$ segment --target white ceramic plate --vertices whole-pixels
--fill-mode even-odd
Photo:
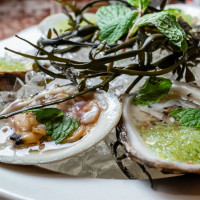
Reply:
[[[52,200],[58,199],[61,200],[77,200],[81,199],[94,200],[103,200],[101,199],[109,200],[111,199],[120,200],[124,199],[129,200],[135,199],[150,200],[200,200],[200,180],[199,176],[185,177],[179,177],[156,181],[155,189],[151,189],[147,181],[133,180],[93,179],[81,178],[67,176],[62,174],[52,173],[48,171],[28,166],[24,167],[14,165],[0,164],[0,199],[4,200],[11,199],[20,199],[20,200],[24,199],[28,200],[32,199],[41,200],[45,199]],[[31,50],[28,44],[24,46],[24,42],[17,40],[13,37],[0,42],[0,56],[3,56],[5,52],[2,47],[6,46],[18,50],[27,49],[24,51]],[[41,33],[36,25],[21,32],[20,35],[34,42],[39,38]],[[200,12],[200,9],[194,7],[194,10]],[[27,35],[28,32],[33,34]]]
[[[49,171],[29,166],[19,166],[0,164],[0,199],[3,200],[71,200],[110,200],[131,200],[135,199],[142,200],[200,200],[200,193],[199,189],[200,185],[200,178],[193,176],[179,177],[167,179],[156,180],[154,189],[151,188],[148,181],[134,180],[98,179],[79,178],[50,172]]]

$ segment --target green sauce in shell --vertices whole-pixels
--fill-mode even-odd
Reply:
[[[140,127],[139,131],[143,140],[148,148],[149,148],[155,153],[157,157],[168,160],[173,161],[179,161],[189,163],[187,164],[194,163],[200,163],[200,128],[187,127],[178,125],[173,123],[169,124],[168,124],[161,122],[155,125],[145,126]]]
[[[20,62],[10,59],[2,58],[0,58],[0,71],[25,71],[26,69],[25,65]]]

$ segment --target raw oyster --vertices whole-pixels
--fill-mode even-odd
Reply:
[[[80,127],[59,144],[55,144],[55,141],[42,140],[45,129],[43,125],[38,123],[35,119],[33,113],[22,113],[1,121],[0,140],[0,161],[2,162],[16,164],[25,164],[44,163],[51,162],[68,158],[83,152],[94,146],[99,142],[115,127],[121,116],[121,105],[116,96],[102,91],[97,92],[92,92],[68,101],[52,106],[50,107],[58,108],[68,117],[73,118],[76,114],[76,117],[80,118]],[[77,92],[76,86],[68,85],[63,87],[58,86],[54,88],[42,91],[42,92],[32,97],[15,101],[2,111],[1,115],[7,113],[29,106],[31,106],[58,99],[71,95]],[[84,132],[78,129],[82,127],[85,132]]]
[[[177,123],[174,118],[169,115],[170,110],[174,108],[200,108],[200,88],[194,85],[190,85],[185,83],[173,81],[173,84],[169,92],[161,102],[154,104],[145,106],[133,105],[132,100],[132,95],[126,95],[122,97],[123,105],[123,110],[121,122],[119,123],[121,140],[127,153],[128,157],[135,161],[150,167],[156,168],[164,172],[177,174],[184,173],[200,173],[200,144],[199,140],[200,134],[200,128],[184,127]]]

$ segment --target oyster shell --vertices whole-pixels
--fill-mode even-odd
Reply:
[[[181,145],[188,142],[189,145],[191,145],[190,140],[186,141],[188,137],[183,138],[183,144],[177,139],[172,140],[173,145],[175,145],[175,152],[169,148],[172,148],[171,144],[163,150],[164,154],[165,154],[168,148],[169,151],[173,151],[171,157],[164,157],[160,156],[160,152],[151,149],[150,146],[158,141],[155,140],[147,141],[151,144],[148,146],[147,143],[143,137],[141,130],[141,123],[145,126],[150,126],[150,129],[156,130],[153,128],[158,124],[164,122],[164,127],[167,127],[171,124],[173,124],[175,119],[172,117],[166,117],[166,109],[169,109],[173,107],[193,107],[200,108],[200,88],[194,85],[190,85],[185,83],[173,81],[173,84],[168,95],[159,103],[148,106],[138,106],[131,104],[132,95],[127,95],[122,97],[123,105],[123,110],[121,122],[119,124],[121,131],[120,135],[122,143],[123,143],[128,156],[130,158],[135,161],[145,165],[149,167],[156,168],[164,172],[177,174],[184,173],[200,173],[200,156],[199,161],[192,163],[190,160],[190,149],[187,153],[188,160],[177,160],[172,156],[181,154]],[[198,152],[198,147],[194,147],[194,151],[200,155],[200,152]],[[164,143],[168,143],[167,139]],[[176,131],[173,129],[172,133]],[[180,146],[176,146],[178,143]],[[197,145],[200,146],[200,143]]]
[[[75,142],[71,142],[62,144],[55,144],[56,141],[44,142],[45,148],[40,149],[41,145],[30,146],[23,148],[15,148],[15,146],[8,138],[14,133],[13,128],[7,125],[5,121],[2,120],[0,123],[1,127],[0,134],[0,162],[15,164],[33,164],[53,162],[74,156],[88,150],[89,149],[104,139],[105,136],[110,133],[113,128],[115,127],[119,120],[121,115],[121,104],[116,96],[112,94],[101,91],[101,92],[88,93],[84,96],[79,97],[81,102],[84,98],[88,98],[88,96],[92,96],[98,104],[101,110],[100,114],[96,122],[82,138]],[[6,109],[3,110],[1,114],[11,112],[31,105],[35,105],[40,103],[44,101],[49,101],[53,99],[56,95],[60,97],[59,95],[64,93],[68,95],[74,94],[76,91],[76,87],[70,85],[63,87],[58,87],[51,89],[45,90],[38,94],[32,97],[26,98],[28,99],[17,100],[9,105]],[[62,110],[61,108],[63,104],[58,104],[59,108]],[[75,99],[74,101],[79,103],[79,99]],[[84,116],[82,120],[86,124]],[[65,104],[64,109],[66,108]]]
[[[6,56],[3,58],[0,57],[0,91],[12,91],[17,79],[18,78],[22,80],[23,82],[25,79],[25,74],[32,69],[32,63],[31,61],[15,59],[8,56]],[[19,64],[24,67],[18,68],[17,69],[17,65],[19,65]],[[8,63],[8,67],[7,65]]]
[[[43,19],[40,23],[38,27],[42,34],[46,35],[49,29],[55,28],[60,35],[60,30],[58,29],[65,29],[61,31],[65,31],[67,28],[64,26],[69,26],[68,21],[69,20],[68,16],[63,13],[58,13],[49,16]],[[83,16],[92,23],[96,24],[96,18],[94,13],[84,13]],[[71,13],[72,16],[74,16],[74,13]]]

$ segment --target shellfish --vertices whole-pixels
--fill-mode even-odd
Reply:
[[[199,140],[200,134],[200,129],[192,127],[185,127],[176,122],[174,117],[170,116],[170,110],[177,108],[200,108],[200,88],[196,86],[181,82],[173,81],[173,84],[168,94],[158,103],[143,106],[139,105],[134,105],[132,101],[134,95],[126,95],[122,97],[123,105],[123,110],[121,124],[121,134],[120,132],[121,139],[127,153],[128,157],[135,161],[145,165],[149,167],[156,168],[163,172],[178,174],[183,173],[200,173],[200,144]]]
[[[50,107],[52,108],[60,109],[66,118],[74,120],[78,119],[75,123],[74,127],[67,137],[63,138],[57,143],[52,139],[54,137],[47,137],[47,126],[37,121],[37,115],[32,112],[18,114],[1,121],[0,140],[0,161],[2,162],[16,164],[31,164],[51,162],[71,157],[81,153],[92,147],[102,140],[116,125],[120,118],[121,114],[121,105],[116,96],[112,94],[101,91],[96,92],[92,92],[65,102]],[[32,106],[59,99],[73,94],[77,92],[76,86],[68,85],[63,87],[57,87],[43,91],[32,97],[25,99],[17,100],[10,104],[7,108],[3,110],[1,114],[3,114],[15,111],[25,107]]]

